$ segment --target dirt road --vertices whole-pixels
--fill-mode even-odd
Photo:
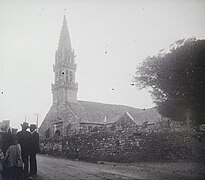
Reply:
[[[185,163],[134,163],[128,164],[101,162],[97,163],[89,163],[85,162],[75,161],[64,159],[43,155],[37,155],[38,167],[38,172],[40,179],[47,180],[122,180],[127,179],[125,180],[142,179],[175,179],[173,180],[181,179],[179,180],[186,179],[197,179],[195,180],[205,179],[205,172],[203,172],[205,166],[201,164]]]

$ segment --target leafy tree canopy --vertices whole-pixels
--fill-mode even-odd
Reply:
[[[164,52],[161,50],[158,55],[152,57],[148,57],[137,67],[136,74],[134,79],[136,86],[140,89],[144,88],[151,87],[151,91],[153,99],[157,106],[159,111],[163,116],[168,117],[181,122],[185,121],[187,114],[186,112],[189,111],[192,122],[197,125],[205,123],[205,40],[198,40],[194,38],[184,40],[180,40],[171,45],[169,52]]]

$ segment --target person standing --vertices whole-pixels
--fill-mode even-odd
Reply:
[[[19,143],[21,147],[22,152],[23,168],[24,176],[27,177],[28,177],[29,166],[28,162],[30,150],[31,134],[27,129],[29,128],[29,126],[27,122],[23,122],[23,124],[21,124],[22,128],[22,130],[17,133],[17,138],[18,136]]]
[[[8,173],[8,180],[22,180],[24,179],[22,171],[23,164],[22,160],[21,151],[21,147],[19,143],[18,142],[18,138],[15,136],[13,136],[13,142],[11,146],[7,149],[6,153],[5,158],[8,162],[8,168],[9,166]]]
[[[40,151],[39,142],[39,134],[37,132],[37,126],[35,124],[31,124],[30,127],[31,137],[31,141],[30,146],[31,144],[30,151],[30,171],[29,175],[33,176],[37,175],[37,167],[36,154]]]
[[[13,141],[13,137],[12,134],[11,134],[7,132],[0,132],[0,147],[4,155],[6,154],[6,152],[10,145],[12,145]],[[9,173],[8,170],[9,166],[8,168],[8,162],[6,161],[3,162],[3,167],[2,178],[3,180],[7,180],[8,178]]]
[[[1,149],[0,147],[0,180],[2,180],[3,174],[3,164],[4,158],[4,154]]]

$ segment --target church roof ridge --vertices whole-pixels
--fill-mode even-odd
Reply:
[[[123,116],[127,116],[134,121],[140,124],[143,122],[146,117],[147,111],[146,112],[142,109],[134,108],[135,107],[121,105],[107,104],[98,102],[86,101],[78,100],[77,103],[69,103],[69,107],[76,116],[80,118],[80,122],[83,123],[104,123],[104,119],[105,115],[107,119],[107,123],[113,123],[116,119],[116,117]],[[149,108],[151,109],[147,109],[149,113],[153,108]],[[155,109],[154,113],[157,113]]]

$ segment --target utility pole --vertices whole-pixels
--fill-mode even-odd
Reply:
[[[36,126],[38,130],[38,122],[39,114],[37,113],[34,114],[37,116],[36,122]]]

